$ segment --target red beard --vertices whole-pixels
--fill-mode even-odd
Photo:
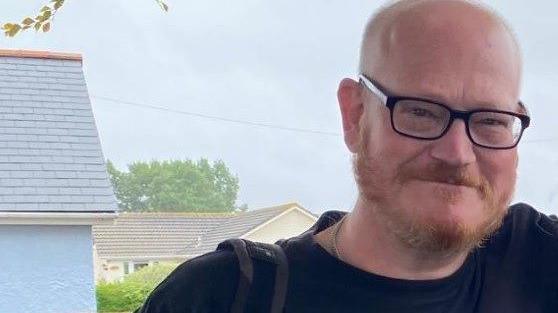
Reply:
[[[510,198],[512,192],[496,197],[488,181],[483,177],[472,175],[466,168],[453,166],[440,162],[430,164],[424,168],[417,168],[410,163],[403,163],[397,170],[396,176],[390,181],[386,181],[387,176],[384,169],[381,156],[370,157],[368,150],[368,132],[363,130],[361,149],[355,156],[353,161],[355,176],[361,197],[368,206],[375,211],[376,215],[397,238],[404,244],[412,248],[429,255],[436,254],[448,256],[468,251],[476,246],[480,246],[484,240],[500,227]],[[393,193],[394,186],[401,186],[410,181],[416,179],[435,182],[449,183],[471,187],[476,189],[484,203],[483,210],[484,220],[476,225],[468,225],[457,219],[450,217],[443,219],[426,218],[418,214],[412,214],[418,210],[422,208],[399,208],[395,205],[398,195]],[[448,192],[436,195],[448,203],[456,200],[454,195]]]

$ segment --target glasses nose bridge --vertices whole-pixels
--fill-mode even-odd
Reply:
[[[463,121],[465,125],[467,133],[469,130],[469,119],[472,113],[472,112],[453,110],[449,108],[445,108],[449,111],[450,115],[449,121],[447,126],[447,130],[448,129],[452,126],[454,121],[457,119],[459,119]]]

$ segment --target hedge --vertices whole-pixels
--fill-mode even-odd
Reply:
[[[101,282],[96,287],[97,306],[98,312],[130,312],[141,306],[151,291],[178,265],[174,264],[158,264],[151,266],[145,267],[137,271],[126,276],[122,282],[109,283]]]

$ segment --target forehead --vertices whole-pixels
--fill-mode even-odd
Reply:
[[[399,73],[398,78],[388,82],[390,91],[399,96],[408,96],[428,99],[437,102],[442,102],[455,109],[462,110],[483,109],[481,108],[511,111],[517,110],[518,101],[518,90],[509,79],[497,77],[481,73],[475,73],[466,77],[462,76],[457,73],[450,73],[434,69],[430,70],[426,69],[423,71],[414,71],[410,73]]]
[[[397,21],[385,29],[381,42],[382,50],[371,64],[371,73],[392,92],[404,95],[411,95],[445,102],[464,109],[476,107],[491,107],[501,109],[510,109],[517,104],[521,71],[521,62],[516,44],[512,36],[504,26],[495,22],[489,15],[472,12],[463,13],[449,11],[445,15],[437,14],[420,15],[415,12],[400,15]]]

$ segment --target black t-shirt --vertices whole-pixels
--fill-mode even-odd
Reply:
[[[502,226],[483,247],[472,251],[462,266],[450,276],[434,280],[404,280],[385,277],[360,270],[333,257],[314,241],[312,235],[326,228],[340,218],[341,212],[328,212],[323,214],[311,230],[300,236],[290,239],[285,249],[289,262],[289,280],[284,312],[413,312],[442,313],[480,312],[511,313],[558,312],[558,222],[542,214],[525,204],[517,204],[510,208]],[[216,251],[183,263],[156,288],[144,305],[142,313],[199,313],[228,312],[235,295],[239,274],[238,263],[233,251]],[[262,262],[255,265],[254,281],[246,312],[268,312],[272,293],[274,267],[270,264]]]

